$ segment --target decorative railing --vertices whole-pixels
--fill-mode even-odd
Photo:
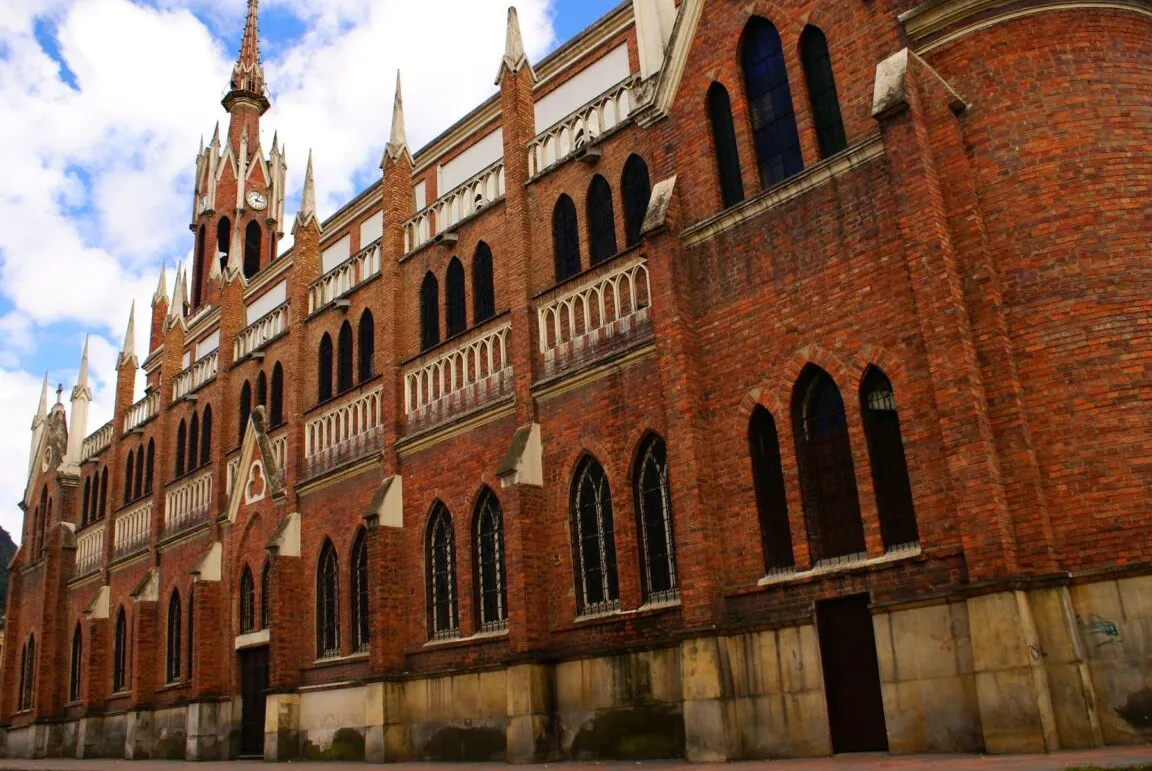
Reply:
[[[481,327],[456,341],[451,341],[449,348],[418,359],[404,368],[405,408],[409,427],[429,425],[439,422],[452,415],[486,404],[511,392],[512,388],[512,368],[508,354],[511,321],[504,321],[497,326]]]
[[[104,538],[105,528],[103,524],[88,530],[78,537],[76,543],[76,570],[74,574],[78,577],[87,575],[101,568],[103,564],[104,552]]]
[[[432,240],[433,236],[448,231],[459,222],[485,209],[505,195],[505,183],[504,164],[502,158],[443,195],[404,224],[405,253],[412,251]]]
[[[650,321],[650,291],[648,271],[645,257],[636,255],[617,265],[612,265],[604,272],[593,270],[589,276],[576,286],[562,289],[551,298],[545,297],[537,307],[540,352],[543,356],[544,375],[549,376],[571,365],[597,357],[612,343],[632,336]]]
[[[153,507],[153,503],[149,500],[141,505],[119,514],[114,523],[114,559],[121,559],[148,549]]]
[[[81,450],[82,462],[94,457],[108,448],[112,442],[114,431],[114,423],[110,421],[95,432],[87,437],[83,440]]]
[[[285,467],[287,452],[287,433],[270,440],[271,450],[278,469],[283,473]],[[240,459],[238,455],[227,462],[226,473],[226,490],[231,494],[238,470]]]
[[[212,505],[212,471],[209,470],[191,479],[168,491],[165,496],[164,533],[168,536],[194,527],[208,518]]]
[[[289,304],[285,302],[260,318],[241,331],[234,342],[234,361],[238,361],[261,348],[287,331],[290,322],[289,315]]]
[[[382,448],[382,387],[377,388],[332,408],[320,416],[307,422],[305,429],[305,477],[312,477],[342,464],[365,456]]]
[[[218,350],[205,355],[177,374],[173,379],[173,397],[174,402],[195,391],[216,377],[219,363],[219,354]]]
[[[580,149],[621,124],[629,117],[636,80],[629,78],[606,91],[544,131],[528,143],[529,178],[534,178],[553,166],[563,161]]]
[[[380,273],[380,240],[378,239],[344,262],[332,269],[310,285],[308,293],[308,314],[312,315],[376,275]]]
[[[160,395],[157,391],[147,395],[128,409],[124,417],[124,433],[129,432],[156,416],[159,410],[160,400]]]

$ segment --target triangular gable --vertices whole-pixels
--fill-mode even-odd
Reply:
[[[131,591],[130,596],[135,602],[154,602],[158,600],[159,596],[159,569],[154,567],[150,568],[135,588]]]
[[[198,582],[217,582],[221,581],[222,563],[222,544],[217,540],[197,562],[190,572]]]
[[[238,175],[237,168],[237,161],[230,145],[227,145],[222,153],[221,158],[216,171],[216,180],[218,184],[223,178],[225,170],[231,169],[233,179],[236,179]]]
[[[110,587],[103,584],[91,602],[84,608],[83,613],[91,620],[101,620],[108,619],[110,607]]]
[[[265,427],[265,414],[263,406],[258,406],[250,415],[248,429],[245,434],[227,507],[227,517],[230,522],[235,523],[242,503],[251,504],[267,498],[275,498],[283,492],[284,487],[282,471],[278,468]]]
[[[262,177],[262,181],[265,186],[270,186],[270,176],[264,154],[261,147],[257,146],[252,158],[249,163],[246,175],[246,181],[251,182],[257,169]]]

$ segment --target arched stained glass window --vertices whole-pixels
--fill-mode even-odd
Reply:
[[[71,648],[69,686],[69,701],[74,702],[80,699],[82,669],[83,641],[81,626],[78,622],[74,629]]]
[[[191,471],[198,467],[199,451],[199,431],[200,423],[198,414],[194,413],[189,423],[187,459],[188,470]]]
[[[368,554],[366,533],[361,527],[353,544],[351,555],[351,574],[352,600],[350,604],[351,618],[351,629],[353,637],[353,647],[356,652],[367,651],[370,640],[370,622],[368,596]]]
[[[374,318],[370,310],[365,309],[361,316],[359,322],[359,332],[358,339],[359,345],[358,354],[358,376],[361,383],[369,380],[375,376],[374,355],[375,331]]]
[[[671,499],[668,481],[667,453],[664,441],[657,436],[651,436],[641,446],[633,478],[641,563],[642,591],[646,602],[668,602],[679,598],[679,593]]]
[[[475,588],[478,626],[481,632],[498,631],[507,628],[508,612],[504,552],[504,539],[502,513],[499,501],[490,489],[485,488],[477,503],[473,526],[474,547]]]
[[[243,267],[243,271],[246,278],[251,278],[259,272],[262,249],[262,229],[256,221],[250,221],[245,228],[245,237]]]
[[[175,452],[175,475],[177,478],[183,476],[186,470],[186,457],[187,427],[183,418],[178,425]],[[196,465],[194,459],[192,465]]]
[[[113,645],[113,671],[112,690],[114,694],[122,693],[126,690],[127,680],[127,626],[125,610],[121,607],[118,612],[115,623]]]
[[[153,492],[154,482],[155,446],[154,440],[150,438],[147,447],[145,464],[144,494],[149,495]]]
[[[166,654],[166,683],[177,683],[182,675],[181,662],[181,652],[183,645],[183,639],[181,635],[181,615],[182,607],[178,591],[173,590],[168,604]]]
[[[625,220],[626,244],[630,247],[638,243],[651,196],[651,185],[647,166],[640,156],[632,154],[625,163],[621,181]]]
[[[861,385],[860,396],[875,495],[883,539],[886,549],[918,543],[919,537],[909,475],[902,437],[901,426],[891,382],[879,368],[872,366],[867,369]]]
[[[611,189],[604,176],[596,175],[590,184],[587,196],[588,239],[591,265],[595,265],[613,256],[617,250],[612,195]]]
[[[771,414],[760,405],[754,409],[749,426],[749,444],[763,553],[767,572],[788,570],[795,566],[777,430]]]
[[[728,208],[744,200],[744,191],[740,164],[729,94],[721,84],[713,82],[707,93],[707,106],[712,133],[723,207]]]
[[[238,610],[239,630],[241,634],[246,634],[255,630],[255,590],[252,573],[249,567],[245,565],[241,574],[238,591]]]
[[[458,610],[456,588],[454,534],[451,516],[443,503],[437,503],[429,522],[426,540],[427,586],[428,600],[429,635],[432,640],[453,638],[458,635]]]
[[[339,617],[339,586],[340,578],[337,554],[331,542],[326,539],[321,549],[318,563],[316,596],[317,600],[317,658],[331,658],[340,656]]]
[[[342,393],[352,388],[354,384],[353,377],[354,370],[353,335],[351,326],[348,321],[344,321],[339,329],[337,347],[337,392]]]
[[[742,64],[761,181],[764,188],[770,187],[801,171],[803,165],[793,105],[780,36],[775,27],[764,18],[754,17],[745,28],[742,44]]]
[[[474,252],[472,265],[473,301],[473,324],[479,324],[495,315],[495,303],[492,254],[490,248],[485,242],[481,241]]]
[[[283,367],[279,361],[273,367],[271,381],[270,413],[269,417],[270,425],[275,428],[284,422],[283,402],[284,380]]]
[[[566,195],[561,195],[554,208],[553,217],[553,234],[556,283],[560,283],[578,274],[581,269],[579,238],[576,207],[571,198]]]
[[[333,395],[333,345],[330,335],[325,333],[321,339],[318,351],[318,402],[322,403],[331,399]]]
[[[847,144],[827,40],[823,32],[815,26],[807,26],[800,37],[800,50],[819,147],[822,158],[833,155],[845,149]]]
[[[248,426],[252,408],[252,390],[249,382],[245,381],[242,386],[239,399],[239,413],[238,436],[241,443],[243,442]]]
[[[436,346],[440,342],[438,282],[435,276],[430,270],[425,276],[422,282],[420,294],[421,348],[426,350]]]
[[[465,276],[463,267],[458,258],[453,257],[448,266],[446,274],[446,306],[447,336],[451,337],[461,333],[467,329]]]
[[[212,430],[213,422],[213,415],[211,405],[206,405],[204,410],[201,428],[200,457],[200,465],[207,465],[211,459]]]
[[[603,467],[593,458],[587,455],[580,464],[574,477],[570,509],[572,524],[577,605],[578,615],[590,615],[619,609],[619,587],[617,574],[611,493]]]

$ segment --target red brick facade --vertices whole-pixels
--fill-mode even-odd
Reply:
[[[242,203],[232,165],[219,176],[215,199],[192,224],[206,233],[208,258],[191,272],[202,305],[178,310],[158,298],[144,370],[160,407],[126,432],[137,360],[122,361],[110,441],[68,474],[60,467],[32,474],[25,511],[51,497],[43,552],[33,553],[30,515],[12,573],[0,685],[0,718],[8,727],[227,699],[240,694],[238,581],[246,565],[255,577],[257,608],[268,563],[270,693],[334,683],[388,681],[673,646],[690,637],[811,624],[814,602],[865,592],[876,610],[1116,572],[1135,576],[1152,566],[1146,498],[1152,477],[1148,246],[1152,237],[1151,5],[1101,8],[1043,2],[925,4],[890,1],[705,3],[682,0],[661,75],[634,87],[630,117],[594,144],[601,154],[531,171],[525,147],[537,136],[532,103],[624,41],[635,73],[639,41],[625,7],[536,67],[501,68],[500,95],[422,151],[386,154],[382,180],[324,223],[302,214],[291,250],[269,263],[270,243],[292,225]],[[839,567],[812,553],[793,391],[809,364],[821,368],[840,388],[866,549]],[[739,50],[751,15],[770,20],[781,37],[804,170],[780,183],[762,185]],[[895,396],[919,539],[914,549],[886,550],[859,391],[870,366],[886,374]],[[435,170],[497,127],[503,129],[503,193],[429,243],[405,246],[414,184],[424,181],[429,204],[440,199]],[[594,617],[581,617],[572,485],[585,454],[603,466],[611,494],[619,607]],[[665,441],[678,600],[646,602],[634,481],[639,446],[652,433]],[[749,448],[749,420],[759,404],[775,419],[795,570],[767,576]],[[486,488],[502,508],[507,631],[481,634],[473,511]],[[822,159],[798,43],[807,24],[827,35],[847,149]],[[452,514],[457,632],[430,643],[428,517],[438,501]],[[715,81],[729,92],[745,201],[724,211],[705,95]],[[632,153],[644,159],[653,185],[675,178],[665,216],[653,217],[638,245],[628,247],[620,176]],[[559,322],[571,345],[554,345],[544,314],[600,280],[623,292],[603,294],[608,321],[597,338]],[[339,657],[318,661],[317,558],[327,538],[339,557]],[[417,416],[406,408],[417,369],[459,349],[474,357],[453,372],[470,383]],[[209,276],[216,229],[225,215],[240,234],[251,220],[262,229],[261,271],[246,279],[227,263]],[[617,255],[591,267],[586,190],[597,173],[612,185]],[[253,353],[235,347],[249,322],[245,307],[283,280],[289,324]],[[577,202],[582,271],[557,287],[551,217],[561,193]],[[283,425],[270,425],[267,406],[242,444],[241,391],[283,368]],[[369,647],[353,651],[352,542],[367,533]],[[352,388],[317,403],[321,339],[330,336],[336,392],[342,326],[352,327]],[[213,414],[208,465],[176,475],[177,426]],[[445,272],[454,256],[464,264],[468,332],[446,341]],[[492,249],[495,316],[474,325],[472,259],[481,240]],[[353,284],[322,298],[321,253],[349,234]],[[127,453],[156,445],[153,492],[123,506]],[[211,335],[220,335],[214,377],[177,399],[173,381]],[[234,97],[224,150],[258,145],[260,103]],[[429,271],[438,278],[441,344],[421,352],[420,285]],[[181,677],[167,683],[165,630],[173,591],[182,599]],[[129,625],[127,693],[112,694],[113,630],[122,607]],[[171,523],[173,495],[208,473],[211,497],[181,525]],[[117,521],[151,501],[147,538],[126,554],[117,552]],[[20,649],[36,636],[32,708],[17,710]],[[80,492],[108,468],[107,515],[88,524]],[[491,368],[468,343],[504,328],[501,375]],[[104,528],[96,568],[81,574],[77,543]],[[360,378],[363,312],[373,314],[371,372]],[[78,699],[69,694],[73,629],[83,634]],[[361,225],[383,211],[379,243],[361,243]],[[245,186],[274,198],[273,182],[259,169]],[[265,494],[251,480],[240,456],[261,462]],[[539,454],[513,437],[538,426]],[[634,285],[649,301],[642,313],[627,296]],[[398,499],[403,521],[384,521]],[[335,423],[323,419],[357,402]]]

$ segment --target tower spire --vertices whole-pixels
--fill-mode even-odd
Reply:
[[[312,154],[311,149],[309,153],[303,190],[300,208],[298,212],[294,229],[304,226],[316,221],[316,202]]]
[[[124,341],[120,355],[118,365],[122,366],[129,361],[135,361],[135,330],[134,332],[135,323],[134,319],[135,313],[135,301],[132,302],[129,319]]]
[[[231,112],[233,104],[243,97],[256,103],[261,115],[270,107],[269,102],[265,94],[264,70],[260,58],[259,45],[258,12],[259,0],[248,0],[247,16],[238,58],[234,66],[230,80],[230,91],[224,99],[224,107]]]
[[[535,80],[535,74],[527,57],[524,46],[516,8],[512,5],[508,10],[506,36],[506,49],[495,81],[498,86],[506,70],[512,74],[516,74],[521,68],[526,66],[533,81]]]
[[[65,459],[67,468],[74,469],[80,464],[83,440],[87,433],[88,412],[93,396],[88,377],[88,359],[89,339],[86,335],[83,349],[79,372],[76,384],[72,390],[71,399],[71,414],[68,425],[68,437]]]
[[[162,263],[162,268],[157,287],[152,300],[153,306],[157,305],[168,300],[167,287],[166,265]],[[85,349],[88,346],[86,342]]]
[[[395,161],[408,151],[406,140],[406,134],[400,71],[397,69],[393,112],[390,137],[386,147],[386,158],[390,157]],[[381,168],[385,165],[382,159]]]

